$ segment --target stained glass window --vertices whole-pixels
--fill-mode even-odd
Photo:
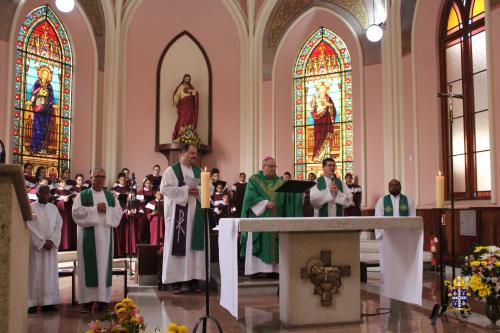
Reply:
[[[20,28],[17,39],[16,63],[15,106],[13,113],[13,124],[12,128],[13,146],[13,162],[19,164],[30,162],[34,167],[43,166],[47,168],[49,176],[57,177],[62,169],[70,167],[70,157],[72,102],[72,75],[73,71],[71,43],[63,26],[59,19],[49,6],[45,5],[32,10],[26,17]]]
[[[455,198],[468,199],[489,198],[491,189],[491,181],[488,96],[486,56],[486,45],[484,21],[484,0],[449,0],[444,8],[441,31],[440,53],[441,62],[443,69],[441,77],[441,91],[447,91],[448,86],[452,85],[452,92],[456,94],[463,94],[463,99],[453,99],[452,152],[449,146],[449,129],[447,124],[448,110],[448,101],[443,101],[442,108],[443,132],[444,130],[443,158],[448,185],[448,193],[451,193],[451,175],[450,152],[453,159],[453,187]]]
[[[294,87],[294,155],[295,177],[299,179],[306,179],[309,173],[313,172],[318,176],[322,174],[322,159],[329,157],[334,158],[337,163],[337,176],[342,179],[346,172],[353,172],[353,133],[352,110],[352,74],[350,54],[343,40],[327,28],[321,27],[309,37],[300,51],[296,60],[293,79]]]

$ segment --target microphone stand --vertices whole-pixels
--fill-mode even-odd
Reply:
[[[133,224],[135,218],[134,214],[131,214],[133,199],[129,198],[127,203],[128,215],[128,221],[129,237],[128,241],[129,249],[129,267],[130,277],[133,277],[132,262],[132,255],[133,257],[132,250],[132,222]]]
[[[452,94],[452,85],[448,85],[448,93],[439,93],[436,95],[440,98],[448,98],[448,132],[450,167],[450,171],[448,175],[450,186],[451,225],[451,239],[452,261],[452,281],[455,277],[455,212],[454,183],[453,150],[453,99],[463,99],[463,94]],[[445,267],[443,257],[444,247],[443,226],[445,226],[445,220],[444,213],[441,217],[441,210],[439,210],[440,214],[439,233],[439,259],[440,281],[440,303],[434,305],[430,318],[432,327],[435,325],[437,317],[444,314],[446,312],[448,305],[448,298],[444,286]]]
[[[210,269],[209,262],[209,214],[212,208],[203,208],[205,217],[204,238],[205,262],[205,294],[206,312],[205,316],[199,318],[193,329],[193,333],[197,332],[198,327],[201,322],[202,324],[202,333],[207,333],[207,325],[208,319],[212,320],[215,324],[219,332],[223,333],[223,331],[220,324],[215,317],[210,316],[209,291],[209,267]]]

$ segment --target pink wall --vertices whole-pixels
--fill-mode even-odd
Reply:
[[[420,184],[420,206],[435,205],[435,177],[439,169],[443,170],[441,151],[442,142],[441,133],[440,102],[436,96],[439,89],[439,72],[438,39],[439,22],[442,6],[440,1],[420,1],[416,12],[415,37],[412,52],[414,51],[416,92],[418,97],[417,104],[418,125],[419,163],[420,172],[417,178]]]
[[[7,119],[6,100],[7,96],[6,92],[7,86],[7,68],[8,48],[8,44],[4,41],[0,40],[0,140],[6,144],[6,140],[8,136],[7,131]],[[6,146],[7,151],[11,151],[7,148]]]
[[[382,68],[381,64],[364,66],[365,90],[365,111],[366,133],[366,169],[367,185],[363,194],[366,198],[367,208],[373,208],[379,197],[383,195],[387,192],[387,186],[384,182],[383,170],[384,162],[383,129],[382,104]]]
[[[263,134],[263,146],[262,157],[268,156],[272,155],[272,97],[272,80],[264,80],[263,83],[263,126],[262,130]]]
[[[73,45],[74,75],[73,98],[72,150],[71,163],[72,174],[83,171],[86,175],[91,167],[90,163],[91,159],[91,139],[93,96],[95,60],[91,51],[93,49],[92,40],[83,18],[78,10],[75,10],[70,13],[61,13],[54,6],[52,8],[64,25]],[[0,102],[2,102],[0,114],[2,126],[3,126],[5,98],[11,98],[13,93],[7,92],[7,97],[1,96],[4,94],[5,88],[3,81],[8,80],[5,71],[1,70],[5,62],[1,60],[0,69],[1,80],[0,81]],[[27,13],[37,7],[46,4],[46,1],[40,0],[27,1],[23,3],[26,5],[21,9],[21,14],[16,26],[19,27]],[[2,42],[0,44],[0,56],[3,60],[4,47],[8,46]],[[14,65],[7,70],[14,71]]]
[[[125,99],[125,133],[133,133],[124,137],[124,164],[140,176],[150,173],[152,166],[157,163],[166,169],[167,161],[163,155],[154,151],[155,141],[155,124],[156,72],[160,55],[170,40],[185,29],[197,38],[208,55],[212,68],[212,117],[213,121],[212,132],[212,146],[213,152],[204,158],[203,164],[209,167],[219,167],[222,178],[229,181],[236,180],[240,171],[240,60],[240,41],[234,21],[224,5],[218,1],[198,1],[192,0],[178,1],[151,0],[142,2],[133,17],[128,31],[127,68],[127,77]]]
[[[274,84],[276,88],[276,130],[277,150],[276,155],[279,173],[289,170],[293,172],[293,120],[292,116],[293,102],[292,72],[296,57],[302,46],[309,36],[321,26],[328,28],[341,37],[349,49],[353,66],[353,100],[354,142],[354,158],[355,162],[354,169],[357,175],[361,174],[361,123],[361,112],[363,103],[360,99],[360,88],[363,83],[360,79],[359,65],[361,56],[358,52],[356,38],[346,24],[336,16],[323,10],[317,9],[300,18],[300,21],[295,24],[281,43],[276,58],[280,60],[275,64],[273,75]],[[378,109],[380,113],[381,107],[381,96],[377,96],[376,101],[380,102]],[[381,85],[381,77],[375,78],[377,87]],[[376,140],[381,146],[382,140]],[[369,105],[373,105],[372,100]]]

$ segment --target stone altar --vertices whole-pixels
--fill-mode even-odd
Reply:
[[[357,323],[361,322],[360,297],[360,267],[359,234],[361,230],[372,229],[384,229],[384,250],[380,261],[386,262],[384,280],[387,287],[381,289],[385,296],[417,304],[421,303],[422,278],[423,224],[421,217],[333,217],[331,218],[266,218],[244,219],[221,219],[219,226],[219,251],[221,271],[221,305],[230,311],[234,316],[238,318],[237,263],[237,236],[239,231],[274,231],[280,233],[280,318],[283,325],[289,327]],[[331,308],[322,306],[318,296],[314,294],[314,286],[309,280],[301,278],[301,270],[309,259],[318,255],[322,251],[332,251],[332,265],[341,266],[350,266],[350,275],[342,278],[342,286],[338,294],[333,295]],[[408,276],[401,275],[401,264],[405,267]]]

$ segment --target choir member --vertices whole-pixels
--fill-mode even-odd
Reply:
[[[234,183],[231,189],[232,195],[231,201],[236,209],[234,215],[238,217],[241,216],[241,210],[244,196],[247,184],[246,179],[246,175],[243,171],[239,175],[239,181],[236,183]]]
[[[229,195],[227,191],[223,191],[221,195],[221,200],[216,202],[218,203],[215,206],[213,215],[214,227],[219,224],[219,220],[222,218],[226,218],[231,217],[235,210],[235,207],[231,207],[230,203],[229,202]]]
[[[115,184],[112,189],[112,190],[117,197],[118,197],[119,194],[124,194],[122,193],[128,194],[130,191],[130,185],[127,184],[126,174],[122,172],[118,174],[116,183]]]
[[[35,187],[28,190],[28,197],[30,201],[30,203],[37,201],[37,198],[38,188],[43,185],[47,185],[48,187],[49,182],[47,178],[45,177],[41,177],[43,178],[40,178]]]
[[[136,199],[140,200],[141,202],[141,206],[144,207],[147,203],[155,198],[154,190],[153,187],[152,180],[148,178],[146,178],[143,184],[143,188],[139,191],[137,192]]]
[[[158,245],[163,242],[164,231],[165,225],[164,226],[163,203],[163,197],[161,193],[160,189],[156,189],[154,193],[155,193],[155,199],[148,202],[144,209],[147,218],[149,222],[150,244]]]
[[[84,175],[80,173],[77,173],[75,176],[75,186],[73,187],[73,191],[76,193],[80,193],[81,191],[89,188],[89,184],[84,181]]]
[[[75,223],[72,218],[72,211],[73,199],[74,195],[66,187],[66,183],[64,179],[59,179],[56,183],[57,187],[51,190],[52,195],[55,199],[55,204],[58,209],[63,221],[62,229],[61,234],[61,240],[59,250],[76,250],[76,239],[77,227]]]
[[[65,180],[66,184],[66,189],[71,190],[73,190],[73,187],[76,186],[76,181],[71,179],[70,176],[70,172],[69,168],[64,168],[62,172],[62,174],[61,178]]]
[[[311,204],[310,201],[310,189],[309,189],[304,192],[303,217],[313,217],[314,215],[314,209]],[[316,181],[316,175],[313,171],[308,174],[307,180],[310,181]]]
[[[28,190],[29,189],[36,187],[37,180],[36,179],[32,174],[33,168],[32,164],[28,162],[24,164],[24,174],[25,184]]]
[[[161,183],[162,177],[160,173],[161,172],[161,168],[160,165],[157,164],[153,166],[153,169],[152,174],[147,175],[144,179],[143,182],[144,183],[146,179],[150,179],[152,182],[152,186],[153,190],[155,190],[159,188]]]

